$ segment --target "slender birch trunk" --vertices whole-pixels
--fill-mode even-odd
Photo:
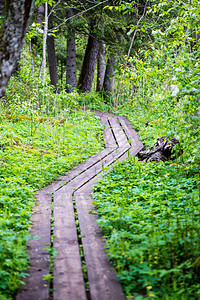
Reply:
[[[45,84],[46,68],[46,48],[47,40],[48,24],[48,2],[45,2],[45,19],[44,26],[43,43],[43,84]]]
[[[73,22],[69,20],[68,25],[68,29],[67,46],[66,65],[66,90],[68,93],[73,92],[76,88],[76,56],[75,37],[75,32],[73,24]],[[67,10],[66,17],[69,18],[73,16],[74,16],[74,12],[72,8],[70,8],[68,12]]]

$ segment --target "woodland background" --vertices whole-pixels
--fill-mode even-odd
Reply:
[[[200,48],[200,2],[195,0],[185,1],[116,1],[112,0],[102,1],[93,0],[77,1],[21,1],[0,1],[0,165],[0,299],[13,299],[19,284],[23,281],[28,262],[28,256],[26,250],[26,241],[30,238],[29,233],[31,211],[34,204],[34,192],[104,147],[100,122],[88,109],[97,109],[127,116],[147,148],[152,147],[158,137],[164,136],[175,137],[179,142],[175,150],[173,161],[144,163],[134,158],[119,164],[96,185],[93,195],[99,216],[99,224],[103,229],[107,245],[107,250],[127,297],[135,296],[139,299],[200,299],[200,170],[200,142],[200,106],[200,66],[199,62]],[[45,280],[52,279],[46,275]],[[181,147],[182,155],[178,155]]]

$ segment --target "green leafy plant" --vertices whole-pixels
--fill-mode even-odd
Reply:
[[[198,169],[192,166],[184,167],[180,164],[174,164],[170,162],[162,163],[152,163],[148,164],[132,159],[125,163],[121,163],[95,186],[93,195],[99,216],[98,224],[102,227],[106,238],[108,253],[116,269],[121,282],[127,295],[139,293],[145,296],[149,294],[148,286],[152,286],[150,294],[154,294],[156,299],[160,299],[164,295],[170,299],[183,295],[187,295],[188,299],[196,299],[199,295],[199,278],[195,270],[194,265],[200,254],[199,242],[200,238],[199,224],[200,212],[198,188],[198,182],[199,178]]]

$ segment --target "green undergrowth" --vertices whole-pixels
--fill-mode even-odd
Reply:
[[[103,230],[106,240],[108,254],[114,265],[125,292],[127,296],[138,295],[138,299],[185,299],[200,299],[200,293],[200,208],[200,202],[198,186],[199,176],[198,167],[169,162],[149,163],[139,162],[135,157],[126,162],[120,163],[95,186],[93,195],[95,205],[98,211],[99,217],[98,223]]]
[[[148,105],[138,103],[136,99],[129,101],[124,105],[115,110],[115,113],[127,116],[133,127],[137,131],[140,138],[146,148],[151,148],[155,143],[157,139],[163,136],[175,137],[180,143],[181,149],[183,150],[183,154],[182,158],[185,162],[197,164],[200,164],[200,145],[199,141],[200,135],[200,118],[195,116],[195,112],[198,107],[198,104],[195,99],[186,99],[179,101],[170,96],[170,92],[161,87],[149,100]]]
[[[15,114],[11,111],[1,111],[0,118],[0,223],[0,299],[5,300],[12,299],[15,292],[24,276],[27,267],[28,259],[26,248],[26,243],[30,237],[28,231],[31,224],[30,219],[32,208],[35,202],[34,197],[35,191],[50,183],[60,175],[65,173],[74,166],[85,160],[92,155],[102,150],[104,146],[101,131],[102,127],[97,117],[88,112],[63,109],[62,116],[54,118],[42,116],[38,116],[36,112],[32,111],[30,115],[20,114],[15,110]]]
[[[137,299],[187,300],[192,299],[200,299],[200,282],[199,278],[200,272],[200,192],[199,182],[200,158],[200,119],[194,115],[198,105],[193,97],[187,97],[180,99],[171,96],[171,92],[160,85],[152,94],[147,103],[141,101],[136,95],[122,105],[111,109],[115,114],[127,116],[129,120],[147,149],[151,148],[159,137],[166,136],[174,137],[179,141],[182,155],[174,161],[151,163],[139,162],[136,158],[119,164],[110,172],[95,186],[93,195],[99,218],[98,224],[102,227],[106,241],[107,252],[115,268],[126,295],[131,297],[137,295]]]
[[[155,67],[151,57],[144,61],[134,58],[132,67],[126,71],[121,79],[121,100],[115,105],[116,95],[111,99],[113,104],[107,111],[127,117],[138,134],[144,145],[148,149],[154,145],[157,139],[163,136],[176,138],[179,142],[177,153],[183,153],[173,161],[153,163],[144,163],[134,159],[119,164],[110,172],[95,186],[93,195],[99,218],[99,224],[103,230],[107,244],[108,254],[114,265],[127,296],[137,295],[137,300],[144,299],[181,300],[200,299],[200,236],[199,232],[200,210],[200,118],[198,114],[199,106],[199,65],[195,65],[195,59],[191,60],[186,52],[170,60],[165,66]],[[98,108],[102,107],[98,101],[91,97],[94,107]],[[152,53],[152,57],[156,58],[157,52],[162,54],[162,50]]]

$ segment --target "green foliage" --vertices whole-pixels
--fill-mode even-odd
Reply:
[[[151,26],[153,39],[147,51],[141,49],[137,55],[128,59],[126,67],[123,64],[118,70],[118,77],[116,89],[119,94],[118,106],[115,112],[127,115],[135,128],[140,130],[140,138],[144,140],[147,147],[151,147],[157,138],[163,135],[169,136],[174,136],[179,139],[184,152],[183,159],[188,162],[192,161],[199,166],[200,160],[199,154],[200,150],[199,138],[200,134],[200,119],[196,113],[199,107],[199,103],[200,91],[199,86],[200,70],[198,58],[199,56],[199,40],[197,37],[200,31],[196,13],[200,8],[198,2],[194,2],[193,5],[183,5],[176,1],[175,4],[168,2],[157,3],[147,12],[155,17],[152,12],[153,11],[166,21],[166,26],[164,31],[161,26]],[[179,27],[186,22],[188,29]],[[170,15],[172,19],[168,20]]]
[[[102,148],[99,121],[90,114],[71,110],[80,107],[110,111],[127,116],[143,141],[148,148],[152,146],[157,138],[163,136],[173,136],[179,140],[184,154],[174,162],[143,164],[134,159],[120,164],[95,187],[94,199],[100,216],[99,223],[105,234],[107,241],[107,248],[127,295],[137,294],[137,299],[150,299],[177,300],[199,299],[200,249],[199,243],[200,199],[199,175],[200,155],[200,121],[198,115],[200,91],[199,86],[200,71],[199,62],[199,2],[162,1],[158,3],[153,1],[144,19],[139,25],[133,47],[134,56],[120,60],[124,62],[117,69],[116,83],[113,98],[104,103],[102,95],[93,93],[80,94],[76,92],[69,94],[64,93],[64,82],[60,82],[60,94],[56,94],[49,86],[48,75],[44,87],[38,80],[41,59],[36,47],[22,53],[20,74],[12,77],[3,100],[3,108],[0,114],[0,257],[0,299],[11,299],[22,278],[27,265],[26,241],[29,237],[30,217],[34,199],[34,192]],[[119,48],[124,50],[136,27],[133,21],[135,17],[135,7],[141,9],[138,4],[131,1],[116,1],[116,5],[102,19],[106,24],[105,36],[108,42],[114,36],[112,24],[117,24],[116,41],[119,32],[128,34],[121,39]],[[76,40],[78,51],[78,64],[80,68],[86,41],[84,37]],[[36,23],[31,29],[27,38],[38,37],[39,28]],[[81,17],[77,22],[80,31],[86,30],[87,21]],[[60,43],[59,48],[66,43],[66,38],[56,35]],[[58,55],[59,62],[64,60],[65,46]],[[114,21],[113,17],[116,13],[122,15]],[[51,272],[44,279],[52,280]],[[62,66],[59,66],[63,78]],[[127,21],[123,16],[130,16]],[[52,260],[55,253],[51,253]]]
[[[101,138],[99,134],[101,128],[98,120],[89,113],[76,111],[72,112],[66,110],[64,122],[55,122],[51,123],[49,118],[22,118],[8,120],[5,115],[1,114],[2,120],[0,127],[0,162],[1,166],[0,171],[0,245],[0,272],[1,276],[0,285],[0,298],[6,295],[6,299],[9,299],[18,286],[24,274],[27,264],[26,242],[29,237],[28,230],[30,226],[30,219],[32,207],[34,204],[34,192],[58,177],[60,175],[65,173],[75,165],[102,149]]]
[[[151,32],[151,43],[146,51],[144,47],[124,64],[117,69],[117,79],[114,93],[115,97],[111,100],[115,105],[113,112],[127,116],[147,148],[152,147],[158,137],[165,136],[173,136],[179,140],[183,154],[173,162],[145,163],[139,162],[135,159],[120,164],[97,184],[93,195],[98,213],[100,217],[98,222],[103,229],[107,243],[107,251],[116,268],[119,277],[127,296],[139,295],[136,299],[186,299],[199,299],[200,282],[199,278],[200,236],[199,232],[200,198],[199,172],[200,168],[200,119],[198,114],[200,93],[199,84],[199,35],[200,31],[198,14],[200,8],[198,0],[191,3],[162,1],[151,6],[148,13],[156,22],[151,22],[148,27]]]
[[[37,78],[38,69],[35,64],[33,74],[29,63],[31,58],[25,51],[22,57],[20,74],[12,77],[5,95],[1,102],[0,117],[0,228],[0,299],[13,299],[16,290],[26,274],[24,273],[28,266],[27,242],[30,237],[28,229],[31,225],[30,219],[33,205],[35,204],[34,195],[35,191],[50,183],[60,175],[65,173],[74,166],[103,149],[103,145],[101,131],[102,127],[98,118],[87,112],[71,109],[78,107],[79,94],[75,93],[70,95],[62,91],[58,94],[54,93],[52,89],[48,87],[48,80],[45,86],[41,86]],[[52,268],[53,257],[55,256],[54,249],[50,247],[50,267]],[[51,271],[45,276],[44,280],[51,280]]]
[[[47,1],[48,5],[53,6],[51,5],[55,4],[55,1],[49,0],[48,1],[44,0],[36,0],[35,2],[35,6],[39,6],[43,3],[46,3]]]
[[[49,183],[60,175],[65,173],[75,165],[102,149],[101,138],[99,135],[100,127],[98,119],[94,118],[91,114],[77,111],[72,112],[66,110],[65,114],[65,118],[63,123],[51,123],[49,119],[42,118],[28,119],[24,119],[21,115],[21,120],[15,118],[8,120],[5,115],[1,114],[2,120],[0,127],[0,162],[1,166],[0,171],[0,233],[1,237],[0,254],[0,271],[1,275],[0,288],[2,295],[6,294],[7,300],[17,288],[27,266],[26,242],[29,236],[28,231],[30,224],[31,209],[34,204],[34,192]]]
[[[188,299],[196,299],[200,296],[199,291],[200,284],[198,275],[194,267],[195,260],[200,256],[200,229],[199,225],[200,217],[200,210],[198,188],[199,173],[197,168],[191,165],[185,166],[174,163],[153,163],[147,164],[133,159],[127,162],[118,164],[116,168],[103,178],[95,187],[93,196],[100,217],[98,223],[103,229],[106,238],[108,253],[115,267],[126,294],[131,295],[138,293],[159,299],[163,299],[168,296],[168,299],[181,299],[181,295],[187,295]]]

